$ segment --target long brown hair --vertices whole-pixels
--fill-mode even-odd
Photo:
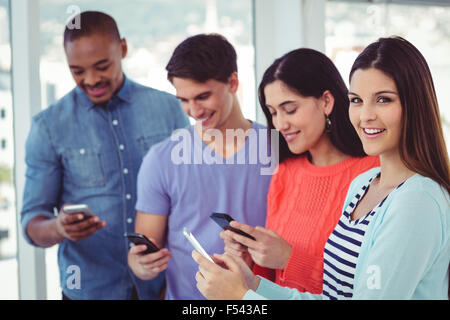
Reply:
[[[449,160],[443,133],[437,99],[431,73],[425,60],[419,50],[406,40],[400,37],[391,37],[389,38],[381,38],[367,47],[356,59],[350,73],[350,80],[355,70],[362,69],[375,68],[389,75],[396,83],[402,107],[402,130],[399,147],[401,159],[407,168],[422,175],[430,178],[437,182],[450,193],[450,171]]]

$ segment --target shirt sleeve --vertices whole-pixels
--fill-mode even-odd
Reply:
[[[426,191],[411,191],[397,195],[391,204],[381,224],[375,232],[374,237],[360,270],[360,275],[356,281],[353,295],[353,299],[411,299],[419,283],[430,266],[437,256],[442,246],[443,232],[444,232],[442,216],[438,204],[432,196]]]
[[[42,116],[38,116],[33,119],[29,134],[26,143],[26,152],[25,161],[27,166],[26,171],[26,178],[23,197],[23,203],[21,213],[21,226],[24,237],[31,244],[35,245],[26,232],[27,224],[33,219],[38,216],[54,217],[53,208],[58,206],[60,195],[60,190],[62,178],[62,170],[60,158],[52,145],[50,135],[47,127]]]
[[[261,280],[258,287],[256,291],[250,290],[247,291],[243,298],[245,300],[261,300],[265,299],[274,300],[321,300],[323,296],[319,294],[303,293],[298,291],[298,290],[280,286],[266,279],[260,277]]]
[[[161,159],[162,153],[157,152],[162,143],[164,143],[168,140],[163,140],[165,141],[152,147],[143,160],[138,173],[137,182],[137,201],[135,210],[151,214],[166,215],[170,213],[170,198],[167,192],[166,185],[164,178],[164,163],[168,162]]]

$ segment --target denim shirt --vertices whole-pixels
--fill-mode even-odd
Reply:
[[[140,85],[125,78],[123,86],[105,106],[94,105],[78,86],[54,104],[34,117],[26,145],[26,179],[21,216],[22,231],[28,241],[33,244],[26,232],[27,222],[38,216],[54,217],[53,208],[57,206],[58,212],[63,204],[87,204],[93,213],[108,224],[88,238],[75,242],[66,239],[59,244],[58,253],[61,286],[65,295],[72,299],[127,299],[131,297],[132,288],[134,283],[141,299],[157,299],[164,280],[164,274],[151,281],[141,281],[133,275],[127,264],[127,256],[130,244],[124,236],[124,232],[134,232],[135,224],[136,180],[141,161],[151,146],[169,136],[173,130],[190,125],[178,101],[173,95]]]

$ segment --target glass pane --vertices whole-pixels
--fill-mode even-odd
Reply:
[[[167,80],[165,67],[176,45],[190,35],[206,32],[217,32],[223,34],[234,46],[238,55],[238,65],[240,84],[238,95],[244,115],[248,119],[255,120],[256,114],[254,68],[254,53],[252,29],[252,0],[145,0],[129,0],[125,6],[123,1],[111,0],[40,0],[41,40],[40,76],[42,88],[42,104],[44,108],[70,91],[75,84],[68,69],[62,44],[64,25],[70,17],[80,11],[93,10],[102,11],[111,15],[117,22],[121,36],[126,38],[128,46],[127,57],[122,61],[125,74],[135,81],[171,93],[176,92]],[[60,298],[58,271],[56,261],[56,248],[46,250],[47,260],[48,298]]]
[[[450,53],[450,6],[436,6],[414,5],[356,3],[332,1],[326,3],[326,50],[328,55],[335,63],[347,84],[350,69],[356,57],[367,45],[381,37],[396,35],[403,37],[414,44],[424,56],[431,70],[441,113],[445,138],[448,150],[450,147],[450,92],[447,88],[450,84],[450,61],[448,57]]]
[[[69,17],[79,11],[96,10],[110,14],[117,22],[121,36],[127,38],[128,48],[127,56],[123,61],[124,70],[127,76],[140,83],[162,90],[174,93],[172,85],[167,81],[165,67],[176,45],[190,35],[205,32],[218,32],[224,35],[234,46],[238,54],[238,68],[241,85],[238,94],[244,114],[247,118],[255,119],[254,51],[252,29],[252,0],[193,0],[189,1],[179,0],[151,0],[147,1],[137,0],[128,1],[126,7],[122,1],[100,0],[96,1],[86,0],[40,0],[41,36],[41,61],[42,104],[44,108],[73,88],[74,83],[67,66],[62,45],[64,26]]]
[[[0,0],[0,299],[18,299],[18,280],[17,257],[16,222],[15,193],[13,182],[14,158],[13,123],[13,112],[11,88],[11,54],[10,41],[9,18],[9,0]]]

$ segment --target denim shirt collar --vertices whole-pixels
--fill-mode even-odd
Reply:
[[[108,103],[109,105],[109,103],[117,98],[118,99],[125,102],[129,102],[131,97],[131,81],[127,78],[125,74],[123,74],[124,80],[123,84],[119,91],[112,96]],[[87,96],[80,87],[77,86],[76,89],[80,102],[81,106],[85,106],[89,109],[90,109],[96,106]]]

